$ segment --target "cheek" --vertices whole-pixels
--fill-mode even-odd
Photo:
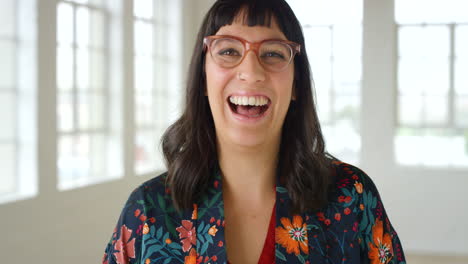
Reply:
[[[205,67],[206,73],[205,71],[207,83],[206,82],[207,88],[206,94],[213,99],[217,97],[223,97],[223,91],[229,81],[230,71],[225,69],[221,69],[208,60]]]

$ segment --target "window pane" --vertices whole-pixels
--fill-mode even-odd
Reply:
[[[103,4],[105,0],[68,0],[76,3],[85,4],[98,5],[98,6]]]
[[[71,91],[73,86],[73,67],[74,63],[73,58],[73,50],[71,46],[59,45],[57,49],[57,83],[58,89],[66,91]]]
[[[423,93],[424,86],[423,81],[424,83],[425,74],[419,66],[421,65],[421,61],[410,59],[401,58],[398,65],[398,83],[399,93],[403,95],[413,95],[411,96],[420,95]]]
[[[418,126],[422,124],[422,98],[418,96],[400,96],[399,99],[398,109],[399,111],[399,123],[402,125],[414,126]]]
[[[455,90],[457,94],[462,95],[468,95],[468,56],[464,58],[457,58],[457,59],[455,63]]]
[[[15,76],[16,74],[16,65],[15,61],[16,49],[13,42],[0,40],[0,89],[3,89],[7,88],[11,89],[16,86]]]
[[[90,151],[89,155],[90,167],[90,172],[91,176],[96,177],[104,177],[108,174],[107,171],[107,164],[109,164],[107,160],[107,136],[103,134],[92,134],[90,137]]]
[[[331,116],[330,118],[331,112],[330,96],[326,95],[319,95],[321,96],[317,96],[317,111],[321,124],[329,123],[331,120]]]
[[[94,93],[86,93],[80,94],[79,99],[79,125],[80,129],[86,130],[91,129],[95,130],[96,129],[104,129],[104,106],[105,108],[104,96],[98,93],[92,92]]]
[[[400,27],[399,34],[399,55],[405,57],[437,57],[448,58],[450,53],[450,47],[449,26],[415,26],[417,27],[409,26]]]
[[[304,34],[307,44],[307,51],[309,58],[321,58],[329,60],[332,53],[332,34],[331,30],[329,26],[316,27],[306,26],[304,29]],[[313,59],[311,63],[315,62]]]
[[[448,58],[440,59],[435,58],[421,61],[419,67],[418,67],[421,74],[423,88],[425,93],[431,95],[439,95],[444,96],[448,93],[450,80],[449,82],[449,62]]]
[[[15,130],[17,117],[16,116],[16,103],[17,99],[13,93],[4,92],[0,92],[0,121],[1,119],[0,126],[0,142],[8,141],[9,142],[14,140],[16,132]]]
[[[91,35],[90,36],[91,47],[99,49],[101,49],[105,47],[105,38],[106,34],[105,25],[105,19],[103,13],[100,11],[93,10],[90,14]]]
[[[153,14],[153,1],[155,0],[135,0],[134,3],[134,15],[138,17],[145,18],[152,18]]]
[[[456,126],[464,128],[468,128],[468,96],[460,96],[455,99],[457,101],[455,102],[456,108],[456,115],[455,113],[456,119]],[[468,130],[466,133],[468,137]]]
[[[135,162],[136,170],[137,174],[147,173],[153,171],[157,169],[158,157],[159,146],[158,145],[160,138],[160,133],[155,133],[151,130],[146,131],[139,131],[136,136],[135,157]]]
[[[300,0],[289,0],[287,1],[294,11],[296,15],[302,24],[321,24],[344,23],[360,23],[362,19],[362,0],[330,0],[326,1],[318,0],[310,0],[306,1]]]
[[[153,61],[151,58],[145,57],[141,57],[137,56],[135,59],[135,88],[139,91],[143,91],[148,92],[152,90],[154,86],[153,83]]]
[[[15,31],[15,13],[16,15],[15,6],[17,1],[13,0],[2,0],[0,11],[0,36],[13,36]]]
[[[468,26],[464,25],[466,26],[458,26],[456,27],[455,40],[456,41],[455,46],[456,50],[455,51],[456,56],[464,57],[468,57]]]
[[[468,22],[468,17],[466,14],[466,10],[468,10],[468,4],[466,0],[410,0],[412,1],[404,0],[395,0],[395,15],[397,23],[420,23],[424,22],[433,23],[449,23],[456,22],[460,23],[464,22]]]
[[[346,60],[346,58],[342,58],[344,59],[337,60],[334,66],[334,84],[335,92],[339,95],[355,95],[360,93],[360,86],[361,68],[354,66],[360,64],[360,61],[352,60],[353,59]]]
[[[89,154],[89,137],[84,135],[79,136],[61,136],[59,139],[59,148],[58,146],[59,154],[58,164],[59,176],[59,185],[63,185],[68,182],[80,179],[86,177],[89,173],[90,167],[90,163],[88,158]]]
[[[425,115],[425,124],[431,126],[431,125],[438,126],[443,125],[447,125],[448,121],[448,100],[446,97],[438,96],[427,96],[424,101],[426,102],[424,107],[425,111],[424,117]]]
[[[0,195],[6,193],[10,193],[16,191],[16,179],[17,175],[15,165],[16,167],[16,149],[14,143],[0,143],[0,165],[2,169],[2,174],[0,188]]]
[[[76,55],[77,56],[76,71],[77,85],[78,89],[83,90],[88,90],[89,88],[89,76],[90,72],[89,67],[90,64],[89,59],[90,56],[89,51],[87,48],[79,48]]]
[[[81,48],[87,48],[89,44],[90,33],[89,12],[88,8],[81,7],[77,9],[76,25],[77,35],[77,45]],[[93,27],[95,26],[93,23]]]
[[[338,120],[342,120],[347,119],[352,123],[354,123],[353,128],[353,130],[358,130],[359,128],[359,113],[360,97],[358,96],[338,96],[336,97],[335,108],[335,118]]]
[[[428,167],[468,167],[468,137],[458,132],[448,129],[420,129],[400,128],[397,132],[397,137],[395,138],[396,156],[397,162],[404,165],[416,165]]]
[[[58,5],[57,10],[58,14],[57,15],[57,39],[60,44],[67,44],[71,45],[73,42],[73,16],[73,10],[72,5],[61,2]]]
[[[154,28],[152,24],[140,21],[136,21],[135,24],[135,33],[134,31],[135,37],[134,35],[135,41],[135,54],[140,55],[147,55],[152,56],[153,52],[153,28]]]
[[[152,94],[144,93],[138,93],[136,97],[136,117],[137,125],[149,125],[154,124],[155,120],[155,118],[153,114],[154,109],[153,106],[153,98]]]
[[[59,131],[65,132],[66,131],[70,131],[73,129],[74,125],[74,119],[73,102],[73,98],[72,94],[68,93],[60,93],[57,97],[58,105],[57,109],[58,119],[58,123]]]
[[[103,52],[97,51],[91,51],[90,54],[90,58],[91,62],[90,67],[91,69],[90,74],[91,79],[90,88],[94,90],[101,90],[105,88],[106,77],[107,73],[105,70],[106,69],[105,64],[106,66],[105,56]]]

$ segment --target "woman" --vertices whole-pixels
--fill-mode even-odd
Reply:
[[[218,0],[207,13],[199,32],[189,72],[184,114],[167,130],[163,138],[163,149],[169,171],[143,184],[132,193],[124,208],[112,238],[107,247],[103,263],[279,263],[405,263],[404,255],[397,235],[388,219],[375,186],[369,177],[359,169],[331,158],[326,152],[314,104],[308,61],[300,24],[285,0]]]

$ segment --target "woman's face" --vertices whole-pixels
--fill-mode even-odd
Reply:
[[[279,146],[282,126],[293,95],[294,63],[292,62],[282,72],[272,72],[265,70],[257,58],[255,52],[251,51],[246,53],[242,63],[232,68],[224,68],[215,63],[209,52],[206,53],[205,67],[207,82],[207,94],[215,125],[218,143],[227,147],[240,147],[257,148]],[[251,42],[259,42],[266,39],[280,39],[287,40],[273,19],[271,27],[259,26],[250,27],[235,20],[232,24],[221,27],[215,35],[228,35],[238,37]],[[246,102],[265,105],[261,107],[242,106]]]

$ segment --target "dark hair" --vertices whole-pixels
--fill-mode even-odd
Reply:
[[[291,212],[298,213],[321,208],[327,201],[330,178],[329,160],[325,151],[325,145],[314,103],[310,68],[305,48],[304,38],[300,24],[288,4],[283,0],[217,0],[207,13],[198,34],[189,70],[185,99],[185,108],[181,117],[167,129],[162,139],[163,150],[168,169],[168,180],[174,205],[178,210],[192,208],[193,204],[205,193],[218,163],[214,122],[207,98],[205,95],[206,81],[204,70],[205,54],[202,43],[205,36],[214,35],[223,26],[232,24],[235,18],[240,14],[244,15],[242,22],[250,26],[270,26],[273,18],[288,40],[301,44],[301,53],[294,58],[294,85],[296,100],[291,102],[283,124],[277,171],[284,182],[292,202]]]

